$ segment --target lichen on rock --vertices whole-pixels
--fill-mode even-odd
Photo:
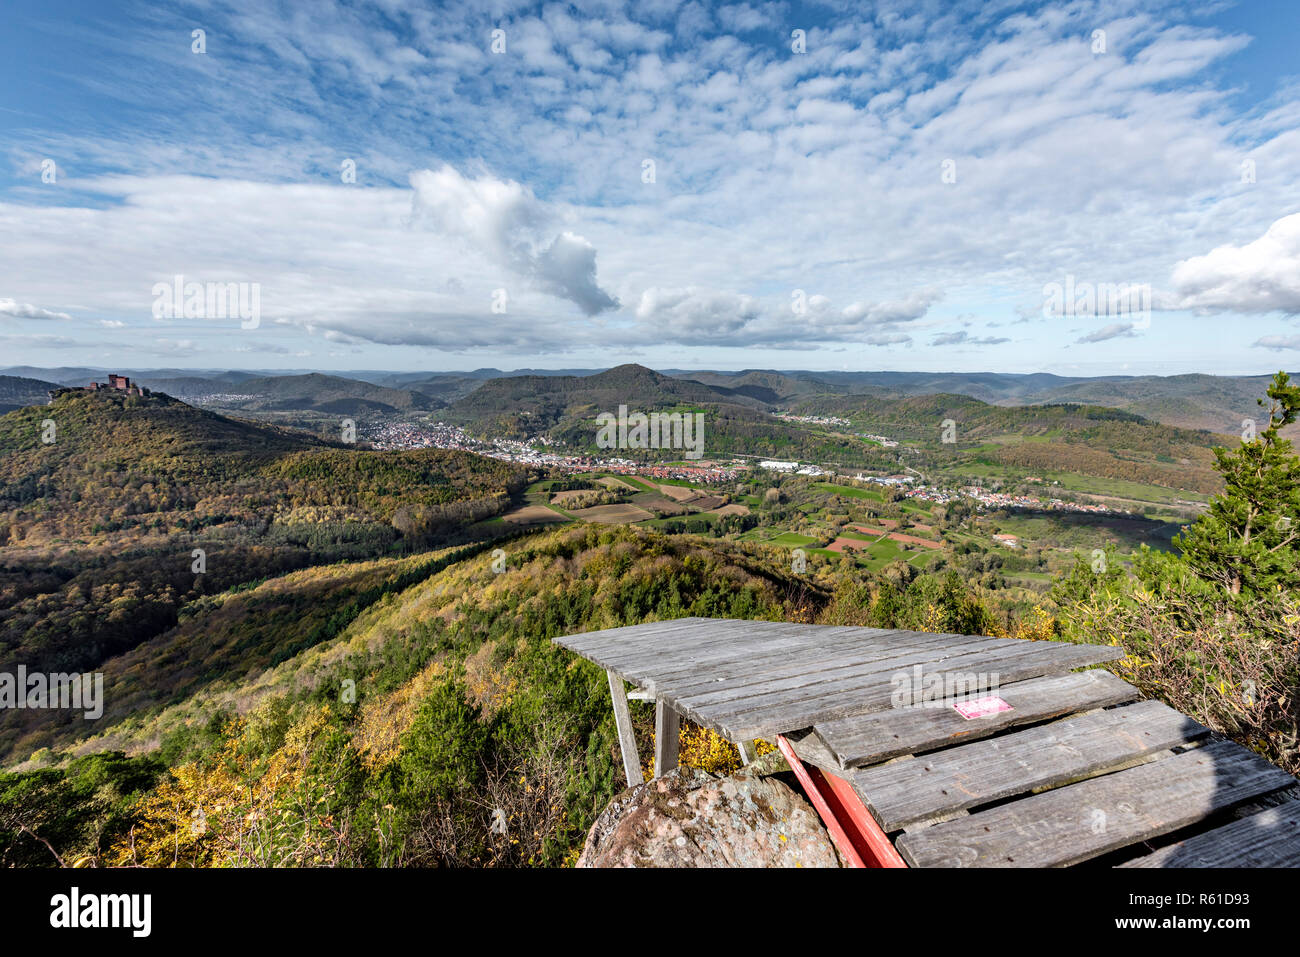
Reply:
[[[728,776],[718,777],[701,770],[682,767],[617,795],[595,821],[576,866],[586,867],[838,867],[840,862],[831,840],[811,806],[788,786],[752,765]]]

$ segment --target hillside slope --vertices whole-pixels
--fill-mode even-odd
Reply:
[[[36,379],[14,376],[0,375],[0,415],[26,406],[43,405],[47,402],[49,391],[58,387],[54,383]]]
[[[193,378],[152,380],[145,383],[151,387],[212,406],[244,412],[310,411],[343,415],[355,415],[371,412],[390,413],[436,409],[443,403],[421,392],[406,388],[390,388],[355,379],[318,373],[300,375],[281,375],[246,379],[238,383],[224,386]]]
[[[86,670],[173,627],[185,605],[234,586],[321,562],[379,557],[466,539],[475,521],[500,513],[528,478],[521,467],[460,451],[429,449],[390,453],[330,445],[310,437],[198,410],[165,396],[136,397],[82,392],[63,395],[51,405],[24,409],[0,417],[0,664],[59,670]]]

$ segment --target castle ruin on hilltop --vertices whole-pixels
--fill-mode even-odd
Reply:
[[[52,390],[48,393],[51,401],[60,396],[68,393],[88,391],[99,392],[121,392],[125,394],[143,397],[150,395],[150,390],[139,385],[132,385],[129,376],[110,373],[106,384],[93,381],[86,386],[80,387],[64,387]]]

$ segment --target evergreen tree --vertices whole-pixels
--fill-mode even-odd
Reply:
[[[1195,574],[1234,595],[1250,596],[1300,586],[1300,459],[1294,454],[1291,441],[1282,438],[1279,430],[1297,421],[1300,411],[1300,386],[1291,385],[1286,372],[1279,372],[1266,392],[1270,400],[1268,427],[1234,451],[1215,448],[1216,468],[1224,477],[1225,490],[1211,502],[1210,508],[1176,541]]]

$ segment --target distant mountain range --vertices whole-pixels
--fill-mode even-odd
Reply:
[[[1027,405],[1075,403],[1121,409],[1166,425],[1232,434],[1241,432],[1243,419],[1259,417],[1258,397],[1263,396],[1272,376],[1214,376],[1210,375],[1067,377],[1046,374],[866,372],[783,372],[750,370],[736,373],[706,372],[673,372],[669,374],[732,389],[743,389],[774,404],[789,403],[814,394],[862,394],[882,397],[951,394],[969,396],[994,405]]]
[[[409,389],[390,388],[355,379],[317,373],[302,375],[270,376],[246,379],[228,384],[193,377],[177,378],[157,378],[146,376],[139,381],[148,388],[187,400],[231,410],[251,412],[306,411],[351,415],[369,412],[392,413],[410,411],[429,411],[440,407],[445,403],[422,392]]]
[[[112,371],[123,372],[147,387],[206,405],[205,397],[221,395],[223,408],[252,412],[308,410],[337,413],[431,411],[450,404],[453,414],[478,418],[494,407],[513,404],[538,420],[555,419],[557,396],[590,392],[589,402],[641,401],[648,378],[629,378],[626,370],[644,367],[628,365],[613,369],[503,370],[488,368],[451,372],[250,372],[234,370],[132,370],[73,367],[42,369],[26,366],[0,370],[0,410],[13,409],[29,399],[44,401],[44,392],[53,385],[83,385]],[[709,371],[669,369],[656,373],[664,379],[696,383],[713,391],[673,391],[658,382],[654,391],[686,401],[715,402],[746,409],[785,409],[814,396],[849,395],[888,397],[947,394],[968,396],[990,404],[1007,406],[1076,403],[1117,408],[1169,426],[1231,434],[1240,433],[1243,420],[1261,416],[1256,400],[1263,395],[1271,376],[1215,376],[1209,375],[1068,377],[1049,374],[775,370]],[[479,398],[465,401],[490,386]]]

